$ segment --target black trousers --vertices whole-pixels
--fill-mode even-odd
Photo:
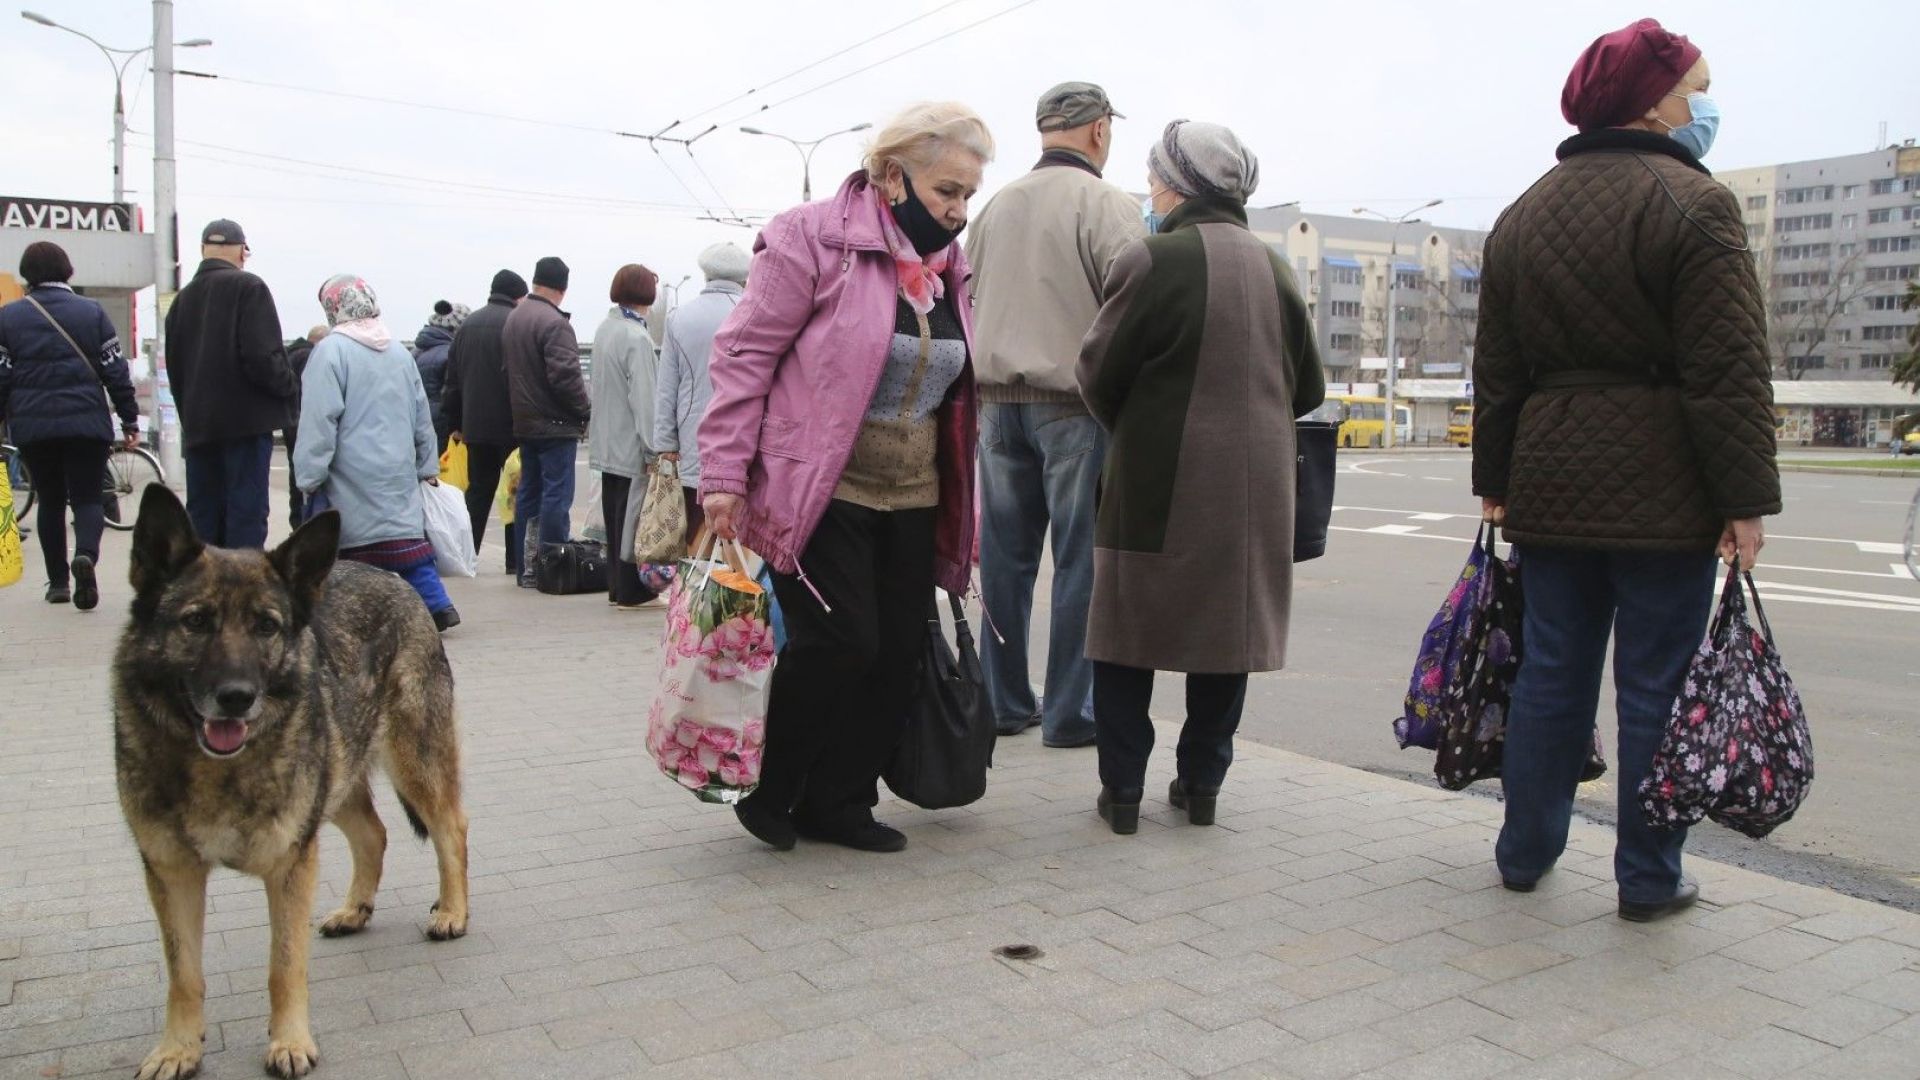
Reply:
[[[1143,788],[1155,734],[1150,715],[1155,671],[1095,661],[1093,693],[1100,777],[1103,785],[1119,790]],[[1177,747],[1178,775],[1189,788],[1206,791],[1220,788],[1232,759],[1232,741],[1244,709],[1247,675],[1243,674],[1187,674],[1186,679],[1187,715]]]
[[[629,499],[634,496],[634,480],[602,471],[602,507],[608,539],[608,561],[609,597],[613,603],[623,605],[642,605],[658,595],[641,581],[638,565],[618,558],[620,535],[627,515]],[[644,498],[645,488],[641,486],[637,496]]]
[[[304,522],[304,493],[300,490],[294,477],[294,453],[297,443],[298,427],[291,427],[282,431],[282,439],[287,463],[289,506],[289,523],[291,528],[297,529]]]
[[[103,483],[110,443],[85,438],[57,438],[33,442],[19,449],[29,473],[36,500],[37,528],[49,584],[65,586],[69,583],[66,513],[71,506],[75,530],[74,556],[85,555],[98,563],[104,526]]]
[[[788,637],[773,674],[761,785],[752,798],[763,799],[805,821],[831,826],[869,821],[878,799],[878,781],[900,737],[924,642],[927,605],[933,586],[935,510],[878,511],[834,500],[806,548],[799,563],[832,611],[828,611],[798,576],[772,574]]]
[[[469,483],[465,495],[476,551],[480,550],[486,531],[486,525],[492,512],[497,488],[506,459],[514,449],[513,444],[467,443]],[[510,564],[517,561],[510,558]]]

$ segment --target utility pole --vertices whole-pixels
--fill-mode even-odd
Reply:
[[[1355,214],[1377,217],[1392,224],[1387,292],[1387,364],[1384,385],[1384,418],[1382,444],[1385,448],[1393,448],[1396,443],[1397,420],[1395,404],[1395,388],[1398,362],[1397,349],[1397,239],[1400,226],[1417,220],[1414,215],[1440,204],[1445,200],[1436,198],[1395,218],[1363,207],[1354,209]]]
[[[776,138],[787,142],[799,152],[803,160],[803,202],[811,202],[811,188],[810,167],[811,157],[820,144],[839,135],[855,133],[871,128],[871,123],[862,122],[849,128],[834,132],[816,139],[803,141],[794,139],[787,136],[753,127],[741,127],[740,131],[747,134]]]
[[[169,476],[183,476],[184,463],[178,424],[165,422],[175,416],[165,357],[165,318],[178,287],[178,233],[176,199],[177,195],[174,122],[173,0],[153,0],[154,152],[154,211],[153,236],[155,296],[155,314],[153,366],[156,414],[152,425],[165,473]]]

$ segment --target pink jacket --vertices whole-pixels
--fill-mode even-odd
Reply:
[[[832,199],[800,206],[773,218],[758,237],[746,293],[715,335],[710,367],[712,396],[697,436],[702,464],[700,493],[745,495],[740,537],[780,572],[805,576],[799,560],[833,497],[887,360],[896,321],[899,279],[884,240],[877,206],[863,172],[852,175]],[[935,562],[935,583],[960,596],[969,589],[974,531],[977,399],[971,360],[938,413],[939,483]],[[955,245],[945,281],[972,353],[968,263]]]

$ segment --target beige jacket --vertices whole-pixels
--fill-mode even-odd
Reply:
[[[1052,151],[1036,169],[999,192],[970,225],[966,252],[974,270],[975,370],[982,401],[1081,403],[1074,371],[1083,340],[1099,312],[1108,268],[1126,244],[1146,234],[1139,205],[1121,190],[1076,165],[1059,163],[1063,151]]]

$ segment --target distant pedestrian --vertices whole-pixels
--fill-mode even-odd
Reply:
[[[188,512],[203,542],[227,548],[263,547],[266,538],[273,434],[286,426],[289,405],[298,391],[282,337],[275,302],[264,280],[243,270],[251,251],[238,224],[222,218],[204,227],[201,242],[202,261],[192,280],[178,293],[165,317],[165,355],[170,386],[180,415],[186,472]]]
[[[745,299],[729,316],[713,342],[712,400],[699,430],[703,503],[708,525],[722,538],[738,537],[770,562],[788,639],[773,675],[762,783],[735,811],[751,834],[777,848],[791,848],[797,835],[869,851],[900,851],[907,837],[873,819],[879,776],[900,737],[925,641],[925,624],[935,584],[962,595],[970,584],[977,412],[972,374],[967,262],[957,239],[994,144],[984,122],[965,105],[915,105],[887,124],[867,152],[866,163],[829,199],[787,210],[762,230]]]
[[[530,547],[537,552],[540,545],[565,543],[569,539],[579,442],[585,435],[592,414],[576,336],[568,314],[561,309],[568,286],[570,268],[558,257],[544,257],[536,263],[531,295],[509,315],[501,334],[512,406],[513,430],[521,449],[522,477],[517,509],[518,521],[534,535]],[[534,567],[522,564],[519,579],[523,587],[533,588]]]
[[[443,299],[436,302],[426,325],[416,334],[414,359],[420,373],[429,404],[439,452],[445,452],[450,431],[456,426],[444,413],[443,406],[450,346],[457,332],[471,314],[471,309],[465,304],[453,303]]]
[[[519,450],[514,448],[509,454],[500,472],[496,505],[503,526],[502,538],[506,548],[504,566],[506,574],[517,577],[522,564],[524,543],[516,514],[517,496],[521,473]]]
[[[974,281],[981,408],[980,442],[982,510],[980,561],[982,603],[998,631],[980,641],[985,677],[999,731],[1011,735],[1040,724],[1044,746],[1077,747],[1094,743],[1093,664],[1086,658],[1087,614],[1093,583],[1095,497],[1105,453],[1105,433],[1082,400],[1073,374],[1082,341],[1098,313],[1108,268],[1122,248],[1145,233],[1139,205],[1101,177],[1111,150],[1115,112],[1103,89],[1090,83],[1068,82],[1046,91],[1036,109],[1043,153],[1033,169],[998,192],[973,222],[967,245]],[[1035,581],[1050,532],[1053,568],[1044,695],[1036,702],[1028,673],[1028,636]]]
[[[1094,692],[1102,789],[1096,807],[1118,834],[1135,831],[1154,734],[1149,711],[1156,669],[1186,672],[1186,708],[1169,801],[1195,824],[1211,824],[1245,701],[1248,672],[1277,670],[1285,665],[1292,596],[1296,458],[1295,420],[1321,405],[1325,386],[1309,310],[1286,263],[1248,230],[1245,203],[1258,184],[1258,159],[1227,127],[1175,120],[1150,152],[1148,183],[1158,234],[1126,246],[1107,276],[1105,302],[1080,354],[1078,381],[1089,409],[1111,435],[1095,535],[1095,564],[1087,652],[1095,664]]]
[[[293,474],[293,454],[297,443],[299,414],[301,405],[300,383],[313,347],[328,333],[328,328],[322,324],[311,328],[305,337],[290,341],[287,346],[287,358],[295,380],[295,392],[289,403],[287,427],[282,431],[283,447],[287,463],[289,506],[289,528],[297,528],[305,519],[303,494],[299,489]]]
[[[416,365],[381,320],[377,298],[363,279],[340,274],[325,281],[318,295],[332,332],[313,349],[303,381],[303,411],[295,457],[296,478],[303,492],[341,514],[340,557],[385,569],[404,577],[422,598],[440,631],[458,625],[461,620],[438,575],[433,548],[424,536],[425,511],[419,485],[422,480],[437,485],[439,467],[427,401]]]
[[[103,477],[115,437],[114,414],[119,416],[119,441],[130,447],[139,444],[139,414],[129,369],[120,352],[116,329],[99,302],[76,295],[69,283],[75,270],[66,251],[52,242],[40,241],[25,246],[18,270],[28,290],[22,300],[0,307],[0,415],[31,476],[37,507],[38,536],[47,574],[46,598],[49,603],[72,603],[79,610],[92,610],[98,603],[97,567],[105,522]],[[69,563],[66,521],[71,506],[75,545]]]
[[[501,269],[492,280],[486,305],[471,314],[455,332],[449,347],[441,409],[452,435],[459,435],[467,445],[469,482],[465,496],[477,552],[482,545],[492,504],[505,460],[516,449],[510,393],[505,372],[502,335],[507,318],[528,292],[524,279],[511,270]],[[517,556],[509,561],[517,566]]]
[[[1714,552],[1752,566],[1765,539],[1761,518],[1781,511],[1764,298],[1738,199],[1701,164],[1718,128],[1707,63],[1689,40],[1645,19],[1595,40],[1578,59],[1560,98],[1564,117],[1581,132],[1559,145],[1558,164],[1501,215],[1486,243],[1474,364],[1473,485],[1489,521],[1502,522],[1522,556],[1525,592],[1524,649],[1508,712],[1502,772],[1506,814],[1495,857],[1506,887],[1530,892],[1564,852],[1577,783],[1589,749],[1611,634],[1618,718],[1616,879],[1621,917],[1646,922],[1695,903],[1699,888],[1680,873],[1686,830],[1647,827],[1637,797],[1710,614],[1716,574]]]
[[[613,304],[594,337],[591,386],[592,416],[588,431],[589,467],[601,473],[602,508],[608,535],[617,547],[631,498],[644,497],[646,471],[654,456],[649,444],[654,426],[657,353],[646,321],[657,294],[658,275],[640,264],[625,264],[615,274],[608,294]],[[642,582],[637,564],[614,557],[608,561],[609,602],[621,610],[637,610],[657,595]]]
[[[697,432],[712,393],[709,366],[713,338],[726,318],[739,303],[749,276],[750,256],[736,244],[725,242],[709,246],[700,253],[697,263],[707,282],[698,296],[676,308],[666,327],[656,395],[655,446],[663,459],[674,462],[685,495],[688,521],[687,538],[690,543],[704,521],[698,495],[701,470]]]

